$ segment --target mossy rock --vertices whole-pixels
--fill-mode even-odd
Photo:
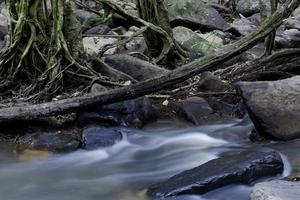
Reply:
[[[214,53],[219,49],[220,45],[211,41],[206,40],[203,36],[202,38],[201,36],[202,35],[195,32],[190,29],[183,27],[177,27],[173,29],[173,31],[174,37],[177,42],[182,45],[182,47],[189,51],[196,53],[207,55],[208,54]]]
[[[212,30],[216,29],[221,30],[228,28],[228,24],[216,10],[207,4],[200,0],[166,0],[171,21],[172,26],[181,25],[196,28],[202,28],[208,30]]]
[[[237,4],[237,9],[238,13],[240,13],[245,16],[250,16],[256,13],[259,13],[260,11],[260,6],[259,4],[260,0],[239,0],[239,2]],[[268,0],[262,0],[262,3],[266,6],[268,13],[270,10],[270,1]]]

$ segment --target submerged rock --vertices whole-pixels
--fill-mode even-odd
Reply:
[[[201,0],[166,0],[167,4],[169,5],[168,9],[172,26],[184,26],[189,27],[194,29],[198,29],[207,31],[208,30],[224,30],[228,28],[228,24],[216,10]]]
[[[300,76],[296,76],[291,78],[277,81],[242,82],[238,83],[237,87],[241,94],[249,114],[258,132],[264,135],[274,137],[278,139],[286,140],[298,138],[300,137],[300,114],[299,116],[300,108]]]
[[[156,76],[159,76],[168,71],[168,70],[159,67],[148,62],[135,57],[123,54],[118,54],[116,55],[112,55],[105,58],[105,63],[106,63],[113,68],[126,74],[139,81],[147,80]]]
[[[251,200],[295,200],[300,198],[300,182],[292,182],[280,180],[276,180],[276,181],[265,182],[259,183],[255,185],[251,194]]]
[[[81,147],[81,143],[78,132],[74,130],[70,130],[72,131],[66,131],[44,132],[39,132],[30,134],[26,134],[26,135],[21,137],[18,142],[22,147],[30,149],[39,150],[43,150],[55,152],[68,152],[73,151]]]
[[[152,186],[148,189],[148,194],[155,199],[161,199],[172,196],[188,194],[203,194],[207,192],[230,184],[241,183],[246,184],[263,177],[275,175],[282,172],[283,168],[283,163],[279,154],[275,152],[270,152],[266,153],[262,152],[246,151],[212,160],[198,167],[183,172],[172,177],[165,181]]]
[[[91,126],[93,127],[88,127],[83,130],[82,136],[84,145],[83,146],[84,149],[89,149],[89,150],[98,148],[102,147],[106,147],[111,146],[118,142],[122,140],[122,136],[121,132],[115,129],[111,128],[107,128],[99,126]]]

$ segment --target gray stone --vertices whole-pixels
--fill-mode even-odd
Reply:
[[[242,82],[237,83],[237,88],[243,98],[250,117],[254,123],[257,130],[260,133],[267,136],[271,136],[277,139],[288,140],[298,138],[300,137],[300,98],[300,76],[296,76],[291,78],[277,81]]]
[[[109,45],[114,43],[118,40],[117,38],[103,37],[98,37],[94,36],[96,37],[84,37],[83,40],[83,44],[85,52],[90,55],[94,55],[99,53],[102,49],[104,46]],[[117,48],[115,47],[113,48],[112,48],[107,51],[106,50],[106,54],[113,54],[116,50]]]
[[[201,0],[167,0],[168,7],[171,23],[171,24],[176,25],[182,25],[196,28],[212,30],[216,29],[221,30],[228,28],[228,24],[216,10]]]
[[[85,10],[79,9],[75,9],[74,12],[76,16],[76,19],[81,22],[83,22],[87,19],[93,16],[98,16],[93,13],[89,12]]]
[[[281,33],[276,36],[275,41],[276,48],[299,48],[300,46],[300,31],[297,29],[288,29]]]
[[[197,86],[198,90],[205,92],[224,92],[228,91],[231,87],[229,83],[222,80],[218,77],[213,74],[214,73],[209,72],[205,72],[200,75],[200,80]]]
[[[90,92],[94,94],[104,92],[108,91],[107,90],[107,88],[97,83],[94,83],[91,88],[90,91]]]
[[[237,11],[243,15],[245,16],[249,16],[256,13],[260,12],[259,5],[259,1],[261,0],[239,0],[237,4]],[[268,12],[270,9],[270,1],[268,0],[262,0],[262,1],[267,8]]]
[[[161,68],[146,61],[139,59],[135,57],[123,54],[117,54],[115,55],[107,56],[105,59],[105,63],[106,63],[113,68],[126,74],[139,81],[147,80],[148,79],[153,78],[153,77],[162,75],[164,73],[168,72],[168,70]]]
[[[280,180],[276,180],[276,181],[265,182],[259,183],[255,185],[251,194],[251,200],[296,200],[300,198],[300,182],[293,182]]]
[[[237,31],[242,35],[244,36],[249,34],[255,30],[256,30],[257,27],[255,23],[254,23],[248,19],[247,18],[243,18],[241,19],[236,20],[231,24],[230,25],[231,29],[235,29]]]
[[[148,191],[148,195],[157,199],[163,199],[168,197],[186,194],[203,194],[210,191],[227,185],[240,183],[247,184],[255,180],[263,177],[275,175],[283,171],[283,163],[279,154],[275,152],[268,152],[268,153],[249,151],[237,153],[212,160],[204,164],[176,175],[163,182],[151,186]]]

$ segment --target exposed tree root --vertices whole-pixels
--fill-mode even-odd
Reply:
[[[105,52],[112,48],[124,45],[131,41],[132,40],[136,37],[144,33],[147,29],[147,27],[142,27],[142,28],[132,35],[131,36],[120,41],[118,41],[112,44],[107,44],[109,45],[104,46],[98,54],[101,58],[103,56]]]
[[[136,25],[140,27],[147,27],[147,29],[159,34],[163,45],[160,52],[157,56],[155,60],[156,63],[161,61],[168,56],[171,51],[175,49],[178,49],[182,55],[184,55],[184,51],[179,47],[177,47],[177,45],[174,41],[172,37],[170,37],[170,34],[162,28],[150,22],[148,22],[136,16],[132,15],[128,13],[119,6],[114,3],[110,0],[95,0],[100,3],[101,3],[116,13],[127,19]]]
[[[91,94],[84,96],[71,98],[48,103],[19,107],[15,107],[0,109],[0,121],[5,122],[15,120],[27,120],[38,119],[42,117],[64,114],[88,108],[96,105],[100,105],[112,103],[139,97],[150,93],[155,92],[178,83],[182,82],[191,77],[205,71],[214,69],[217,67],[221,68],[224,62],[244,52],[269,35],[269,33],[281,24],[283,19],[287,18],[300,4],[300,0],[288,0],[283,9],[278,10],[275,14],[268,19],[260,26],[258,30],[240,40],[240,41],[228,46],[228,51],[223,51],[218,54],[200,59],[186,65],[180,68],[149,80],[138,83],[98,94]]]
[[[62,91],[65,84],[71,85],[77,82],[67,82],[73,78],[65,72],[70,71],[80,73],[90,76],[98,76],[95,72],[81,61],[82,44],[80,39],[80,33],[76,32],[78,25],[75,20],[75,16],[72,9],[70,0],[51,0],[51,7],[52,13],[49,15],[46,0],[6,0],[8,24],[9,24],[9,47],[0,53],[0,92],[9,87],[15,92],[19,92],[24,96],[28,96],[39,93],[36,97],[43,97],[45,93],[50,93],[54,94]]]
[[[251,77],[255,76],[260,73],[267,71],[274,72],[288,72],[286,73],[292,72],[297,69],[300,65],[300,49],[285,49],[277,52],[270,56],[257,59],[250,61],[246,63],[242,63],[234,65],[222,70],[220,70],[216,73],[223,79],[233,82],[250,79]]]

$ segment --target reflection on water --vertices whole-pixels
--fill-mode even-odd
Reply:
[[[145,195],[147,186],[167,178],[181,171],[192,168],[217,157],[218,154],[239,147],[238,143],[228,142],[233,140],[242,142],[253,127],[239,122],[235,121],[229,124],[194,127],[189,127],[179,122],[159,122],[142,130],[122,129],[124,140],[111,147],[89,151],[79,151],[63,155],[56,155],[33,161],[22,162],[9,159],[1,159],[0,172],[0,191],[1,199],[8,200],[96,200],[141,200],[146,199]],[[236,199],[247,199],[251,187],[245,186],[230,186],[230,190],[226,187],[202,196],[184,196],[176,199],[186,200],[207,199],[227,200]]]

